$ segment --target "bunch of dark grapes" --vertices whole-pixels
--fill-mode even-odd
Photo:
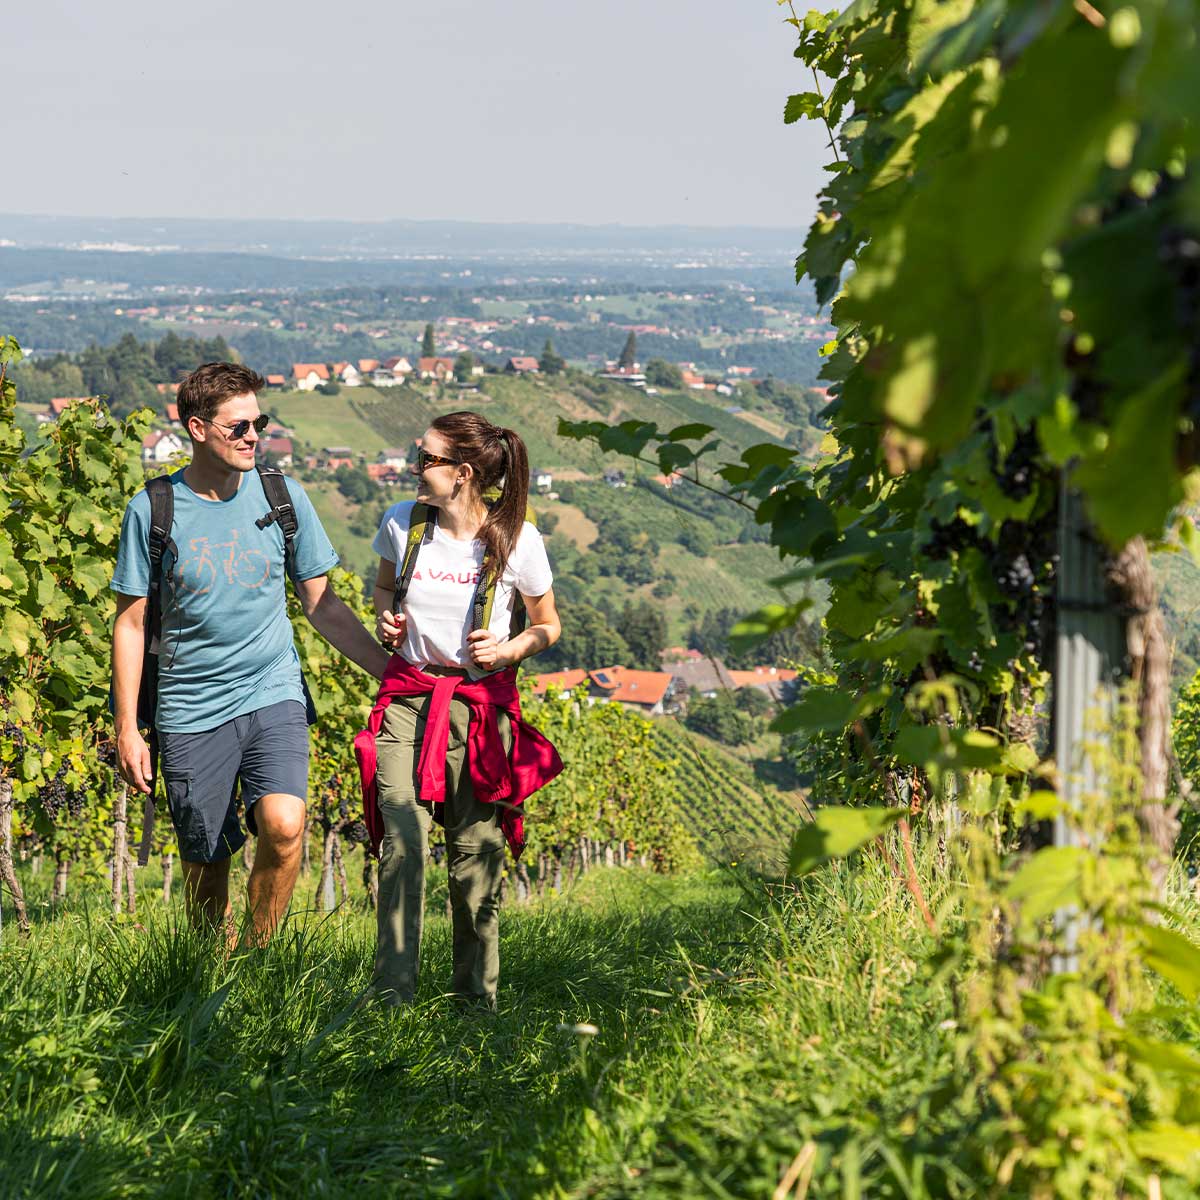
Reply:
[[[116,744],[115,739],[108,738],[98,743],[96,750],[96,757],[101,764],[112,768],[116,767],[117,759]]]
[[[924,547],[925,557],[935,561],[945,560],[953,552],[957,552],[979,544],[979,538],[975,527],[957,516],[947,523],[935,519],[930,522],[930,536]]]
[[[1037,461],[1039,446],[1036,430],[1030,426],[1021,430],[1017,436],[1014,444],[1001,465],[998,460],[998,453],[995,438],[990,439],[988,444],[989,464],[1001,490],[1009,499],[1018,500],[1026,498],[1033,490],[1036,480]]]
[[[369,835],[366,824],[360,820],[356,820],[348,825],[344,831],[344,836],[349,843],[359,845],[365,845],[369,840]]]
[[[1022,652],[1044,661],[1051,648],[1053,632],[1052,607],[1048,599],[1052,592],[1058,559],[1054,538],[1054,510],[1049,510],[1032,523],[1005,522],[991,551],[989,565],[997,586],[1006,602],[993,616],[998,628],[1005,633],[1017,632],[1022,635]]]
[[[51,781],[40,788],[38,792],[38,798],[44,811],[51,821],[57,821],[58,815],[64,804],[69,804],[68,790],[65,784],[65,768],[60,768]]]
[[[81,814],[83,810],[85,799],[84,793],[76,789],[72,788],[67,791],[66,796],[66,801],[69,813],[72,818],[78,818]]]
[[[6,741],[10,741],[17,752],[24,750],[26,742],[24,732],[20,726],[10,721],[6,720],[3,727],[3,736]]]

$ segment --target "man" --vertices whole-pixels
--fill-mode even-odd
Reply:
[[[232,930],[228,890],[229,857],[246,842],[235,807],[239,781],[248,824],[259,840],[247,891],[255,942],[267,940],[288,906],[299,868],[305,819],[309,749],[305,687],[286,609],[285,538],[278,521],[262,522],[272,507],[255,466],[258,434],[266,425],[255,394],[265,385],[261,376],[241,364],[209,362],[193,371],[178,392],[179,417],[192,441],[192,461],[170,477],[173,505],[170,552],[164,554],[157,718],[165,792],[179,842],[189,920]],[[134,788],[150,793],[151,753],[138,728],[136,710],[142,666],[150,566],[150,499],[142,490],[126,508],[112,588],[118,595],[113,644],[113,695],[119,772]],[[329,586],[328,572],[339,560],[302,488],[290,479],[285,482],[296,517],[292,577],[306,617],[326,640],[366,671],[380,678],[390,657]]]

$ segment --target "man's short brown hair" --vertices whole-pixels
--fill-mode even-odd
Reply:
[[[234,397],[248,393],[257,393],[265,387],[265,381],[261,375],[244,365],[227,362],[212,362],[200,365],[189,374],[180,386],[177,397],[179,420],[185,427],[192,416],[211,422],[221,404]]]

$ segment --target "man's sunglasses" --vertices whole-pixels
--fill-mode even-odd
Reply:
[[[227,425],[213,420],[200,418],[207,423],[213,424],[223,429],[229,430],[230,440],[239,440],[245,437],[252,426],[259,435],[264,432],[272,418],[266,414],[262,414],[254,419],[240,419],[231,425]]]
[[[429,466],[452,465],[462,465],[459,461],[430,453],[419,448],[416,459],[416,469],[418,473],[423,473]]]

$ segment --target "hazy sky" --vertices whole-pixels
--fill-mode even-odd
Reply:
[[[40,0],[7,19],[4,71],[10,154],[1,206],[7,212],[124,216],[395,218],[806,226],[828,153],[815,126],[781,124],[785,96],[810,87],[791,51],[794,41],[774,0],[506,0],[468,5],[461,0],[341,0],[319,4],[312,0],[110,0],[103,4]]]

